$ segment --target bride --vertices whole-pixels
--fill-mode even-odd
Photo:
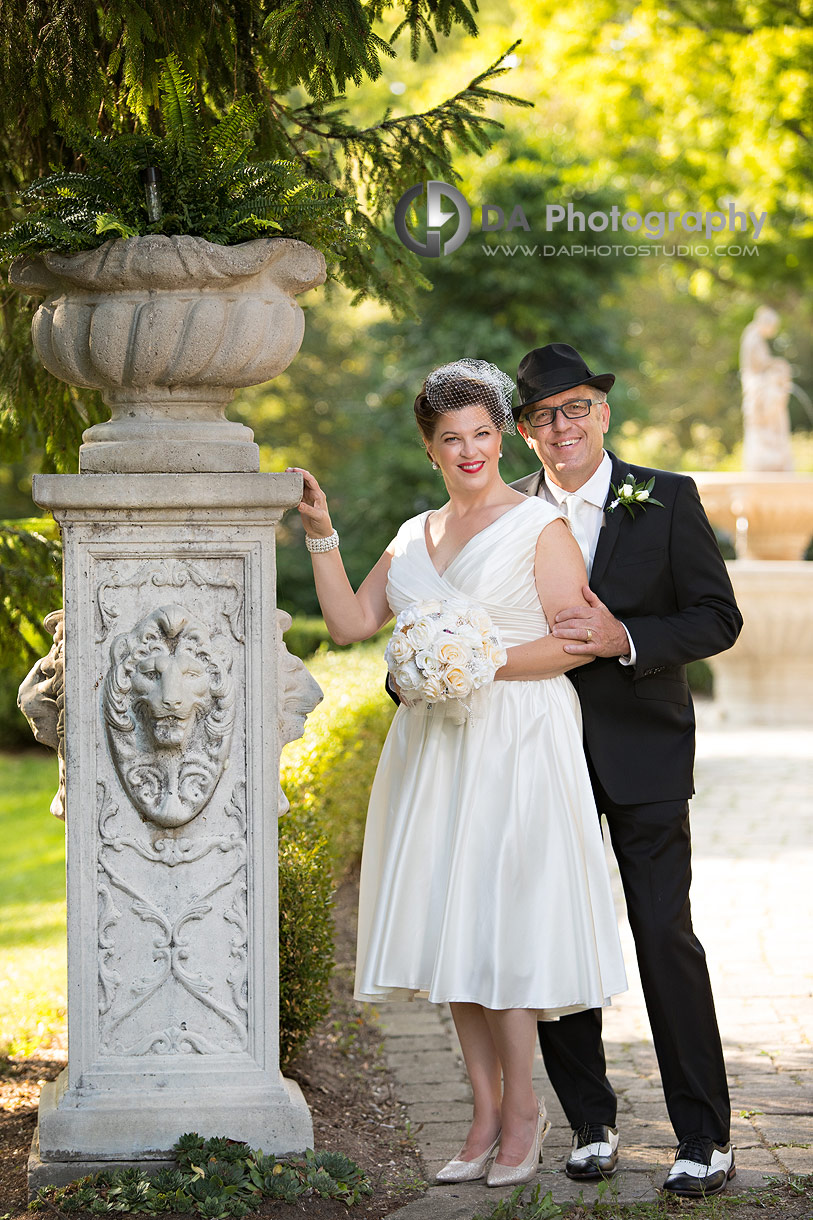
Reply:
[[[604,1004],[627,987],[600,831],[583,752],[578,701],[565,672],[591,660],[567,654],[548,627],[560,609],[581,604],[586,575],[582,555],[560,510],[536,497],[525,497],[503,482],[499,469],[503,431],[513,431],[510,378],[489,362],[464,359],[430,372],[415,402],[415,416],[428,457],[443,478],[449,498],[443,507],[407,520],[355,593],[345,573],[325,495],[307,470],[300,509],[323,617],[336,644],[364,640],[417,602],[478,607],[499,630],[507,659],[464,716],[453,702],[427,702],[410,689],[398,708],[383,749],[370,797],[362,862],[355,998],[377,1002],[421,996],[450,1005],[473,1092],[473,1120],[464,1146],[437,1176],[446,1183],[473,1180],[486,1176],[490,1186],[530,1182],[536,1172],[549,1122],[531,1083],[537,1021]]]

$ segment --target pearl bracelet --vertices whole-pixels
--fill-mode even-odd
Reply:
[[[339,546],[339,536],[335,528],[331,535],[324,537],[314,537],[306,536],[305,543],[308,550],[312,553],[320,553],[329,551]]]

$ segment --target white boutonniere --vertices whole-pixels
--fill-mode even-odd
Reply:
[[[645,509],[651,505],[663,507],[662,503],[651,495],[655,480],[654,476],[645,483],[637,483],[632,474],[628,474],[623,482],[618,486],[611,485],[611,490],[615,498],[607,507],[607,511],[611,512],[621,504],[633,517],[637,508]]]

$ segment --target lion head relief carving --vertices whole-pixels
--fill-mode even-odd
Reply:
[[[212,635],[206,626],[180,605],[161,606],[140,620],[129,632],[116,636],[110,647],[110,666],[104,682],[102,706],[111,757],[128,796],[144,818],[165,828],[185,825],[208,804],[227,762],[233,729],[235,697],[230,647],[224,637]]]

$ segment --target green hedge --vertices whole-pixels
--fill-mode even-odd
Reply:
[[[326,649],[334,650],[340,648],[331,641],[326,625],[320,617],[298,615],[293,617],[292,624],[284,636],[285,644],[291,653],[302,659],[306,659],[311,656],[322,646]]]
[[[304,737],[283,749],[280,780],[292,807],[279,821],[280,967],[280,1048],[283,1067],[295,1056],[329,1006],[329,978],[334,963],[330,906],[332,888],[361,852],[369,790],[394,706],[384,691],[383,645],[377,641],[336,652],[319,652],[307,666],[324,691],[325,699],[307,720]]]
[[[291,626],[284,636],[286,646],[291,653],[303,659],[307,659],[317,652],[332,651],[343,653],[351,649],[357,649],[359,645],[340,646],[334,643],[324,622],[321,617],[298,615],[293,618]],[[380,654],[383,655],[385,645],[392,630],[392,623],[384,628],[361,647],[370,647],[380,641]]]
[[[339,880],[349,865],[360,857],[369,792],[380,750],[395,709],[384,688],[385,670],[382,641],[374,640],[345,651],[319,653],[308,662],[308,668],[324,691],[325,699],[308,718],[304,737],[284,748],[281,765],[281,782],[292,808],[280,821],[281,832],[287,820],[308,829],[312,835],[324,835],[334,877]]]
[[[293,1059],[329,1007],[329,984],[334,962],[334,949],[331,914],[333,882],[324,837],[310,843],[308,834],[295,832],[291,838],[284,832],[280,835],[278,856],[279,874],[279,1017],[280,1061],[283,1068]]]

